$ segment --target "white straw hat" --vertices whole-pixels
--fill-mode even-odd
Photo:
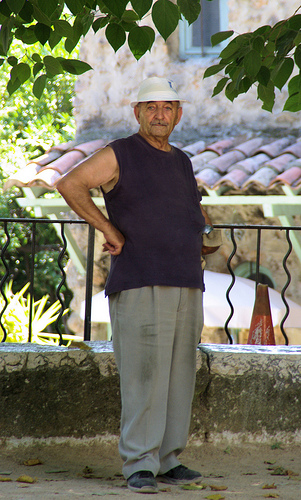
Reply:
[[[151,77],[144,80],[141,84],[136,101],[130,103],[133,108],[140,102],[159,101],[179,101],[181,106],[187,100],[180,99],[180,98],[176,90],[174,82],[170,80],[165,78],[155,77]]]

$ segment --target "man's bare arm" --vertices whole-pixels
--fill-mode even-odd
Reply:
[[[63,177],[57,184],[57,188],[68,204],[78,215],[99,230],[103,232],[106,242],[104,245],[104,250],[108,250],[111,255],[119,255],[125,242],[124,237],[102,213],[94,203],[90,194],[90,189],[102,186],[105,190],[114,186],[118,180],[119,176],[119,167],[116,157],[112,148],[106,147],[82,162],[74,169]]]

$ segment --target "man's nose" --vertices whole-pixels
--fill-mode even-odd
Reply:
[[[157,107],[156,112],[155,114],[158,119],[162,119],[164,116],[163,108],[161,107]]]

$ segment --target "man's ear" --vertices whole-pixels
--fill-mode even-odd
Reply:
[[[178,124],[181,119],[183,112],[183,108],[181,107],[179,107],[177,111],[178,111],[178,115],[177,117],[176,124]]]
[[[139,105],[137,105],[134,107],[134,111],[135,117],[138,123],[140,124],[140,118],[139,120],[140,110]]]

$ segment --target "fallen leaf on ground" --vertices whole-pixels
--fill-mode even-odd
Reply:
[[[272,470],[271,475],[287,475],[286,472],[286,471],[283,467],[279,466],[278,467],[274,467],[268,468],[268,470]]]
[[[224,478],[224,476],[219,474],[210,473],[210,474],[205,475],[204,473],[203,477],[210,478]]]
[[[271,448],[272,450],[277,449],[283,449],[282,444],[281,442],[277,442],[273,444],[272,443]]]
[[[95,496],[99,496],[114,495],[119,495],[119,493],[115,492],[102,492],[100,493],[93,493],[90,495]]]
[[[276,462],[277,461],[264,461],[264,464],[274,465]]]
[[[0,475],[2,476],[3,475],[8,475],[12,474],[12,471],[0,471]]]
[[[167,487],[165,488],[160,488],[159,491],[162,492],[171,492],[171,488]]]
[[[84,350],[91,350],[92,348],[88,345],[81,341],[78,341],[72,340],[68,348],[78,348]]]
[[[270,470],[274,471],[269,474],[273,475],[288,476],[292,477],[293,476],[298,476],[299,474],[294,472],[294,471],[286,469],[280,466],[278,467],[272,468],[268,468],[268,470]]]
[[[30,459],[28,460],[23,462],[23,465],[28,466],[33,466],[42,464],[42,462],[38,459]]]
[[[267,484],[262,487],[262,489],[277,489],[277,485],[276,487],[275,483],[274,483],[270,484],[271,485]]]
[[[287,475],[291,477],[294,476],[299,476],[299,473],[297,473],[291,470],[286,470]]]
[[[219,494],[212,494],[214,495],[210,495],[206,497],[205,498],[209,500],[224,500],[225,498],[225,497]]]
[[[185,484],[181,486],[181,489],[188,490],[201,490],[206,489],[206,485],[199,484],[193,483],[190,484]]]
[[[28,483],[33,483],[37,482],[37,479],[35,478],[33,478],[27,475],[22,475],[15,481],[19,482]]]
[[[215,485],[209,485],[209,487],[210,487],[212,491],[224,491],[228,489],[228,487],[226,486],[219,485],[221,486]]]
[[[0,477],[0,482],[10,482],[13,480],[11,478],[5,477]]]
[[[61,473],[65,473],[70,471],[67,469],[55,469],[46,471],[44,472],[48,474]]]
[[[264,498],[279,498],[279,495],[275,493],[270,493],[266,495],[264,495]]]

